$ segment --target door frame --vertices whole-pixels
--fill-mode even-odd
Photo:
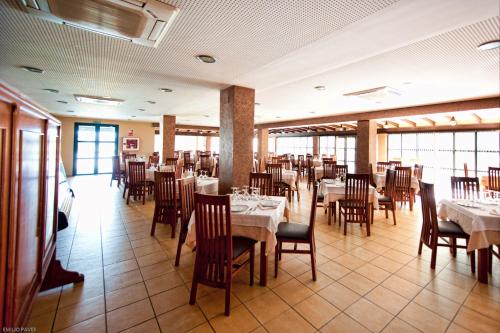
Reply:
[[[91,175],[98,174],[98,161],[99,151],[98,147],[100,142],[99,139],[100,127],[114,127],[116,134],[114,144],[115,142],[115,155],[118,155],[119,125],[113,124],[94,123],[82,122],[75,122],[74,125],[73,153],[73,167],[72,174],[76,176],[77,175]],[[96,126],[96,136],[95,145],[94,162],[95,160],[94,168],[94,172],[92,173],[81,174],[77,174],[77,167],[78,145],[78,126]]]

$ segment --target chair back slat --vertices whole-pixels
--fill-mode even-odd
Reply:
[[[273,185],[274,184],[283,182],[282,181],[282,168],[281,163],[275,163],[277,164],[272,163],[266,165],[266,172],[271,174],[272,176]]]
[[[479,179],[476,177],[456,177],[452,176],[451,179],[452,199],[464,199],[469,200],[479,198],[480,194],[480,190]]]
[[[498,167],[489,167],[488,170],[488,189],[495,191],[500,191],[500,168]]]
[[[121,171],[120,164],[120,160],[119,156],[113,156],[112,159],[112,169],[113,175],[120,175]]]
[[[276,164],[280,163],[280,162],[282,158],[283,157],[278,156],[275,156],[271,157],[271,160],[272,164]]]
[[[181,210],[180,208],[181,215],[180,213],[181,221],[182,225],[187,227],[193,211],[194,211],[194,204],[195,182],[195,177],[189,177],[178,180],[179,196]]]
[[[225,286],[227,279],[231,276],[232,264],[232,244],[230,202],[230,197],[227,195],[221,196],[205,195],[198,193],[194,193],[195,202],[196,252],[195,274],[197,278],[198,282],[211,286],[220,288]]]
[[[335,162],[331,160],[326,160],[328,161],[323,160],[323,178],[326,179],[335,179],[335,172],[334,167],[336,166],[336,162]]]
[[[260,194],[263,195],[269,196],[273,195],[273,183],[272,174],[270,173],[250,173],[249,180],[249,186],[252,187],[256,187],[260,189]]]
[[[389,161],[389,164],[392,166],[397,166],[395,167],[401,166],[402,162],[401,161],[397,161],[391,160],[393,161]]]
[[[386,171],[385,186],[384,195],[388,197],[393,198],[395,197],[395,186],[396,176],[396,172],[395,170],[387,169]]]
[[[424,166],[419,164],[415,164],[414,167],[414,176],[418,179],[416,180],[421,180],[423,175],[423,170]]]
[[[309,228],[309,238],[310,240],[314,240],[315,219],[316,216],[317,202],[318,184],[314,184],[313,188],[313,192],[312,199],[310,215]]]
[[[280,162],[282,168],[286,170],[290,170],[291,164],[289,159],[281,159]]]
[[[422,218],[423,220],[421,232],[421,241],[428,246],[432,247],[435,242],[437,242],[437,236],[438,232],[437,223],[437,216],[435,199],[434,194],[434,185],[426,183],[419,181],[420,195],[421,199],[422,211]]]
[[[161,172],[155,171],[155,184],[154,189],[155,205],[158,207],[162,207],[169,210],[177,210],[176,182],[175,172]]]
[[[411,182],[411,167],[404,167],[396,166],[395,171],[396,171],[395,188],[398,191],[408,191],[410,190]]]
[[[377,167],[377,172],[384,172],[388,169],[390,168],[391,164],[390,162],[377,162],[376,169]]]
[[[204,171],[209,171],[211,170],[210,159],[210,154],[201,154],[200,157],[200,169]]]
[[[189,151],[184,151],[183,154],[184,164],[189,163],[187,162],[191,162],[191,152]]]
[[[355,203],[360,206],[367,206],[368,204],[369,174],[350,174],[348,173],[346,177],[345,192],[345,200]]]
[[[148,165],[151,166],[155,166],[155,167],[159,165],[159,156],[157,155],[151,155],[150,157],[149,155],[148,161]]]
[[[128,172],[129,184],[133,186],[133,185],[137,185],[145,182],[145,162],[141,162],[129,161],[128,164]]]

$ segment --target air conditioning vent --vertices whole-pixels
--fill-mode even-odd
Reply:
[[[25,10],[44,19],[96,33],[102,34],[139,44],[152,47],[157,47],[177,14],[178,9],[172,6],[156,0],[80,0],[76,1],[60,0],[18,0]]]
[[[391,98],[398,97],[402,94],[398,90],[388,86],[384,86],[360,91],[348,93],[344,94],[344,96],[353,96],[365,99],[370,101],[377,102],[383,102]]]

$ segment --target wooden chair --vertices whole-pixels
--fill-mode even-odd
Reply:
[[[286,159],[281,159],[280,162],[282,168],[286,170],[290,170],[291,169],[291,165],[290,160]]]
[[[204,154],[200,154],[200,170],[198,171],[206,171],[210,176],[211,174],[211,166],[210,159],[211,159],[210,155]]]
[[[500,191],[500,168],[498,167],[489,167],[488,170],[488,189],[494,191]]]
[[[389,161],[389,163],[391,166],[395,166],[396,167],[401,166],[402,161],[401,163],[401,161],[397,161],[391,160],[393,161]]]
[[[148,159],[148,167],[155,166],[153,167],[157,167],[160,163],[160,160],[158,155],[150,155]]]
[[[309,225],[300,223],[286,222],[282,222],[278,224],[278,228],[276,235],[277,243],[275,249],[275,259],[274,274],[276,279],[278,272],[278,261],[281,260],[281,255],[284,253],[305,254],[309,254],[311,258],[311,265],[313,281],[316,281],[316,255],[315,257],[316,250],[314,234],[315,218],[317,202],[317,192],[318,186],[316,183],[313,188],[313,192],[311,208],[309,220]],[[297,249],[297,243],[310,245],[308,250],[301,250]],[[294,249],[283,249],[283,243],[295,243]]]
[[[155,172],[155,185],[154,189],[155,195],[155,205],[152,225],[151,230],[151,236],[154,236],[157,223],[170,224],[171,226],[171,238],[175,238],[175,231],[177,223],[178,204],[176,190],[176,183],[175,172]]]
[[[390,162],[377,162],[376,169],[377,167],[377,172],[385,172],[389,167],[390,169],[391,164]]]
[[[145,162],[138,162],[128,161],[128,192],[127,199],[126,203],[129,204],[129,200],[132,195],[135,200],[142,197],[143,206],[145,203],[146,191],[147,187],[145,179]]]
[[[250,263],[250,283],[252,287],[254,280],[254,270],[255,240],[242,237],[232,237],[231,222],[230,195],[220,196],[206,195],[194,193],[195,203],[196,257],[189,303],[194,306],[196,299],[197,287],[199,283],[216,288],[225,289],[225,315],[230,316],[230,300],[233,275],[243,269],[246,264]],[[239,264],[235,264],[244,258],[248,253],[250,258]]]
[[[299,155],[297,156],[298,162],[298,171],[303,177],[305,174],[305,169],[306,165],[304,155]]]
[[[287,191],[288,193],[288,200],[291,201],[291,189],[289,185],[283,182],[282,177],[282,167],[281,163],[276,163],[278,164],[267,164],[266,167],[266,173],[268,173],[272,174],[272,179],[274,191],[274,195],[283,196],[287,196]]]
[[[457,248],[462,248],[466,249],[467,245],[466,246],[457,245],[456,240],[459,239],[464,239],[468,245],[469,237],[469,235],[463,231],[461,227],[453,221],[443,220],[438,220],[436,210],[436,204],[434,194],[434,185],[419,181],[420,193],[422,209],[422,215],[423,221],[419,245],[418,254],[421,255],[423,243],[430,248],[432,252],[431,257],[431,269],[435,269],[437,253],[437,246],[450,247],[455,257]],[[475,252],[470,252],[471,268],[473,274],[475,271]],[[449,242],[440,243],[438,238],[449,238]]]
[[[252,187],[256,187],[260,189],[260,193],[261,195],[272,196],[273,194],[273,183],[272,174],[268,173],[255,173],[251,172],[249,178],[249,186]]]
[[[342,214],[344,217],[344,235],[346,235],[347,227],[347,223],[353,223],[366,224],[367,230],[367,236],[370,236],[369,205],[368,206],[369,174],[350,174],[348,173],[346,177],[345,195],[344,199],[339,200],[339,228],[342,222],[341,220]]]
[[[464,176],[467,177],[468,177],[468,167],[467,163],[464,163]]]
[[[219,178],[219,157],[217,153],[217,156],[214,157],[215,161],[214,162],[214,169],[215,167],[214,176],[215,178]]]
[[[122,153],[122,161],[124,164],[126,160],[132,159],[136,159],[137,157],[137,155],[136,154],[128,153]]]
[[[335,163],[335,164],[333,168],[334,173],[334,177],[336,178],[341,176],[342,175],[347,175],[348,171],[348,166],[346,165],[340,165]]]
[[[184,151],[183,153],[184,165],[191,162],[191,152],[189,151]]]
[[[323,164],[323,179],[335,179],[335,172],[334,167],[336,166],[336,162],[330,161],[324,161]]]
[[[402,206],[403,203],[409,202],[410,210],[411,212],[413,209],[414,197],[414,193],[411,187],[411,167],[396,167],[396,174],[394,198],[396,202],[400,201]]]
[[[389,169],[386,170],[385,191],[383,196],[378,197],[379,206],[385,210],[385,218],[388,219],[388,210],[391,210],[393,218],[393,224],[396,225],[395,208],[396,210],[395,197],[395,185],[396,171]],[[371,223],[373,224],[374,209],[372,204]]]
[[[281,159],[283,158],[278,156],[274,156],[272,157],[271,158],[271,164],[276,164],[280,163]]]
[[[333,158],[323,157],[322,160],[323,165],[328,162],[334,162],[336,163]]]
[[[307,177],[307,189],[310,190],[311,186],[315,184],[315,170],[313,162],[314,161],[310,158],[309,158],[304,162],[306,162],[305,171],[306,169]]]
[[[188,226],[192,213],[194,210],[194,194],[196,189],[194,177],[190,177],[178,180],[179,195],[180,205],[180,218],[181,226],[175,261],[175,266],[179,266],[181,252],[182,246],[185,242],[187,236],[188,230]]]
[[[191,162],[187,162],[187,163],[184,161],[183,171],[192,171],[194,175],[196,165],[194,164],[196,163]]]
[[[165,161],[165,165],[168,166],[172,166],[173,168],[172,170],[176,169],[178,164],[178,158],[174,158],[176,157],[172,158],[166,158]]]
[[[324,163],[324,174],[323,179],[335,179],[339,176],[343,174],[347,174],[348,170],[348,165],[337,165],[335,161],[328,161]],[[330,214],[328,218],[328,224],[331,225],[331,218],[333,215],[335,225],[336,221],[336,217],[337,205],[335,201],[329,203]]]
[[[417,180],[422,180],[423,174],[423,170],[424,166],[423,165],[415,164],[414,167],[413,173]]]
[[[121,179],[123,178],[123,174],[124,174],[121,169],[119,156],[113,156],[112,159],[112,173],[110,182],[110,186],[112,186],[112,184],[113,180],[117,180],[117,187],[119,187],[121,183]]]
[[[464,199],[466,200],[479,199],[480,195],[480,186],[478,177],[458,177],[452,176],[451,179],[452,199]]]

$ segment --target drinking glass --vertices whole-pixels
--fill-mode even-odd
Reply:
[[[238,194],[239,192],[239,187],[231,187],[233,198],[233,200],[238,200],[239,196]]]

